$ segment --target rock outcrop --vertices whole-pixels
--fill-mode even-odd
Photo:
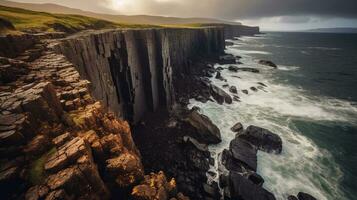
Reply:
[[[245,131],[241,123],[237,123],[230,129],[234,132],[237,132],[236,136],[230,143],[229,149],[225,149],[221,155],[222,163],[225,170],[220,176],[220,183],[224,193],[225,199],[236,199],[253,200],[257,199],[266,200],[275,200],[274,195],[262,187],[265,180],[257,173],[257,150],[263,150],[269,152],[273,151],[281,152],[281,141],[280,137],[266,130],[259,127],[249,126]]]
[[[133,185],[143,177],[144,172],[139,153],[132,139],[128,123],[119,119],[113,114],[107,111],[101,103],[94,100],[89,92],[88,81],[81,78],[75,67],[64,56],[47,49],[43,43],[41,49],[31,56],[31,62],[25,62],[17,59],[1,58],[0,108],[0,150],[1,164],[0,181],[2,198],[49,199],[109,199],[111,188],[124,188]],[[40,48],[37,43],[33,48]]]

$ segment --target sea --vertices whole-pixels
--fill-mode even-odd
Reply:
[[[210,146],[210,150],[217,163],[210,170],[220,172],[220,154],[224,149],[229,147],[229,143],[236,135],[229,130],[235,123],[240,122],[246,127],[252,125],[263,127],[279,135],[283,142],[283,152],[278,155],[258,151],[258,172],[265,180],[263,187],[270,191],[280,200],[286,199],[290,195],[295,195],[299,192],[306,192],[321,200],[357,200],[357,34],[309,33],[279,32],[268,32],[254,37],[241,37],[230,40],[235,45],[227,47],[226,53],[241,56],[239,67],[248,67],[260,69],[260,73],[224,71],[220,72],[227,82],[211,78],[212,82],[228,92],[228,88],[223,88],[224,83],[237,87],[241,102],[220,105],[214,102],[201,103],[190,99],[190,106],[199,106],[202,113],[206,115],[220,128],[223,142],[217,145]],[[279,66],[277,70],[257,63],[261,59],[270,60]],[[249,87],[259,87],[259,82],[264,83],[267,87],[260,87],[257,92],[252,91]],[[230,65],[219,65],[214,66],[226,68]],[[240,90],[250,90],[247,95]]]

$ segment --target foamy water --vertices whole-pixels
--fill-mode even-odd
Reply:
[[[206,115],[220,128],[222,136],[222,143],[210,146],[210,150],[217,163],[210,169],[219,173],[218,154],[228,147],[235,134],[229,130],[236,122],[241,122],[244,126],[255,125],[268,129],[281,137],[283,142],[283,152],[279,155],[270,154],[258,151],[258,173],[263,176],[265,182],[264,187],[273,193],[277,199],[287,199],[287,195],[296,194],[301,191],[309,193],[319,199],[344,199],[344,195],[339,187],[340,182],[343,174],[330,153],[326,150],[318,148],[314,142],[304,136],[294,125],[293,120],[329,121],[351,123],[356,123],[357,107],[346,101],[330,98],[313,96],[303,89],[285,84],[280,84],[273,80],[277,70],[291,71],[299,70],[299,66],[278,66],[278,70],[257,64],[258,62],[252,54],[269,54],[269,52],[257,51],[245,51],[238,48],[243,41],[252,40],[252,37],[242,38],[238,41],[232,40],[236,45],[227,48],[226,53],[242,56],[240,67],[253,67],[260,70],[259,74],[247,72],[231,72],[225,69],[220,73],[228,82],[224,82],[211,77],[211,81],[228,92],[228,88],[223,88],[222,85],[227,84],[238,87],[238,95],[242,102],[235,102],[230,105],[226,104],[222,105],[212,102],[202,103],[191,99],[190,106],[199,106],[202,113]],[[268,86],[260,89],[256,92],[250,91],[250,86],[259,87],[258,81]],[[243,94],[240,90],[249,90],[249,95]],[[230,65],[215,65],[226,68]],[[214,180],[219,181],[216,176]]]

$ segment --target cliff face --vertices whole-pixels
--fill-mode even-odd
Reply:
[[[63,54],[73,63],[77,66],[77,69],[83,78],[87,79],[92,83],[91,88],[93,96],[98,100],[103,101],[106,106],[120,117],[136,122],[148,111],[155,111],[159,105],[165,105],[170,109],[174,104],[176,99],[174,87],[174,80],[176,75],[189,73],[190,61],[200,56],[207,56],[216,55],[223,52],[224,48],[224,30],[221,28],[206,28],[204,29],[159,29],[125,30],[115,30],[77,35],[64,40],[53,46],[56,51]]]

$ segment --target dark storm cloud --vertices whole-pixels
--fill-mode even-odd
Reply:
[[[297,16],[310,15],[328,17],[353,18],[357,18],[357,0],[18,0],[16,1],[29,2],[56,3],[91,11],[119,13],[124,14],[139,14],[162,15],[188,17],[196,16],[197,17],[212,17],[228,19],[247,19],[280,16]]]
[[[197,0],[165,1],[161,2],[156,0],[140,0],[145,4],[160,5],[166,9],[161,9],[160,6],[154,6],[156,7],[148,6],[151,12],[157,11],[166,14],[175,13],[175,15],[182,13],[193,15],[201,15],[224,18],[233,19],[258,18],[265,17],[282,16],[311,15],[315,15],[336,17],[357,18],[357,0]],[[170,4],[172,9],[167,10],[165,4]]]

